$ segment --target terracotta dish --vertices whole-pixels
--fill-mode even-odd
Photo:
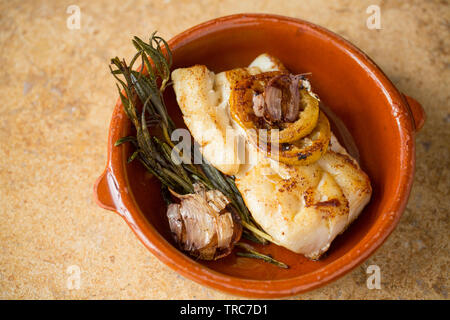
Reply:
[[[121,215],[145,246],[163,262],[184,276],[202,284],[233,294],[251,297],[269,298],[293,295],[321,286],[345,274],[368,258],[386,239],[396,226],[406,206],[413,180],[415,160],[415,133],[423,126],[425,115],[423,109],[415,100],[400,93],[374,62],[358,49],[339,36],[325,29],[302,20],[279,16],[260,14],[240,14],[215,19],[192,28],[171,39],[169,43],[173,51],[174,64],[172,69],[201,64],[216,72],[246,65],[259,54],[266,52],[278,57],[292,73],[312,72],[311,85],[324,103],[333,110],[349,129],[359,150],[362,169],[369,175],[373,189],[371,201],[358,218],[343,235],[338,236],[325,256],[318,261],[313,261],[275,245],[257,247],[262,253],[268,253],[291,266],[287,270],[256,260],[237,257],[233,254],[216,261],[196,261],[179,251],[174,245],[165,214],[165,206],[160,196],[159,182],[149,176],[137,161],[127,165],[126,160],[131,151],[129,144],[114,147],[114,142],[129,133],[131,125],[123,110],[120,101],[116,104],[111,121],[108,142],[108,157],[106,169],[95,184],[95,195],[98,205]],[[178,126],[184,125],[171,87],[164,93],[168,110]]]

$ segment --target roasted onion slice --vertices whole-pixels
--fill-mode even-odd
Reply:
[[[242,234],[242,227],[238,213],[230,203],[228,199],[223,193],[218,190],[207,190],[199,184],[194,184],[195,193],[191,194],[181,195],[176,193],[171,190],[172,195],[179,199],[181,203],[173,203],[168,205],[167,214],[170,228],[175,241],[182,250],[197,258],[205,260],[215,260],[230,254],[236,242],[238,242]]]
[[[307,88],[303,87],[303,79],[301,75],[294,75],[278,72],[267,72],[255,75],[247,76],[233,84],[230,97],[230,114],[237,123],[246,130],[252,130],[267,129],[267,134],[262,137],[265,141],[269,141],[279,143],[287,143],[299,140],[312,132],[317,123],[319,112],[319,101],[311,94]],[[274,128],[279,130],[278,135],[272,135],[270,131]]]
[[[320,111],[317,125],[309,135],[291,143],[283,143],[279,145],[267,143],[261,140],[257,140],[257,135],[253,134],[247,135],[252,143],[257,146],[260,151],[264,152],[265,155],[275,160],[292,165],[306,165],[316,162],[327,150],[331,136],[330,125],[328,120],[324,113]]]

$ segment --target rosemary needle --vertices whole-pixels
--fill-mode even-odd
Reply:
[[[269,263],[273,264],[281,268],[287,269],[290,267],[284,263],[277,260],[268,255],[263,254],[258,252],[254,250],[248,245],[244,243],[240,242],[239,242],[235,245],[246,251],[247,252],[237,252],[236,255],[243,257],[258,259],[262,260]]]

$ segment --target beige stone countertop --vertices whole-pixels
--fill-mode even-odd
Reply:
[[[236,297],[204,287],[177,274],[162,263],[145,248],[118,215],[100,208],[93,201],[93,183],[105,167],[107,131],[116,97],[116,88],[108,69],[109,59],[114,56],[130,58],[134,50],[130,41],[133,35],[145,38],[156,29],[167,39],[192,26],[215,17],[244,12],[260,12],[287,15],[311,21],[338,33],[359,47],[375,60],[400,90],[422,102],[428,117],[425,126],[417,136],[417,161],[415,181],[407,208],[397,228],[381,248],[363,264],[345,276],[326,286],[292,298],[299,299],[448,299],[449,281],[450,97],[450,6],[448,1],[346,0],[333,1],[317,0],[188,1],[178,0],[154,1],[71,1],[0,1],[0,93],[2,100],[0,109],[0,299],[228,299]],[[380,6],[382,30],[370,30],[366,27],[367,7],[372,4]],[[368,290],[366,268],[374,263],[381,269],[381,290]],[[72,3],[82,9],[80,30],[67,29],[68,7]],[[68,287],[70,268],[80,268],[81,280],[79,289]]]

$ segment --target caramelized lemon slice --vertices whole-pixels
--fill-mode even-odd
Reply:
[[[276,123],[272,123],[262,116],[263,111],[255,112],[255,97],[261,98],[263,94],[268,94],[267,86],[273,79],[287,77],[291,76],[280,72],[266,72],[255,75],[249,75],[235,82],[230,81],[232,85],[230,97],[230,114],[237,123],[246,130],[252,129],[254,130],[263,129],[267,129],[267,135],[261,137],[265,140],[274,143],[288,143],[296,141],[312,132],[316,125],[319,115],[319,101],[309,93],[307,89],[295,85],[298,90],[297,112],[298,116],[294,122],[282,121],[281,117],[281,110],[273,110],[281,120]],[[279,93],[276,98],[281,105],[282,101],[286,103],[285,98],[281,97],[281,90],[275,88],[275,94]],[[272,135],[270,130],[274,128],[280,129],[278,135]],[[234,77],[235,79],[240,77]]]
[[[320,111],[317,125],[309,135],[291,143],[271,144],[258,139],[258,135],[249,131],[248,137],[251,142],[258,147],[259,150],[272,159],[290,165],[307,165],[315,162],[320,159],[323,154],[327,151],[331,136],[330,124],[324,113]]]

